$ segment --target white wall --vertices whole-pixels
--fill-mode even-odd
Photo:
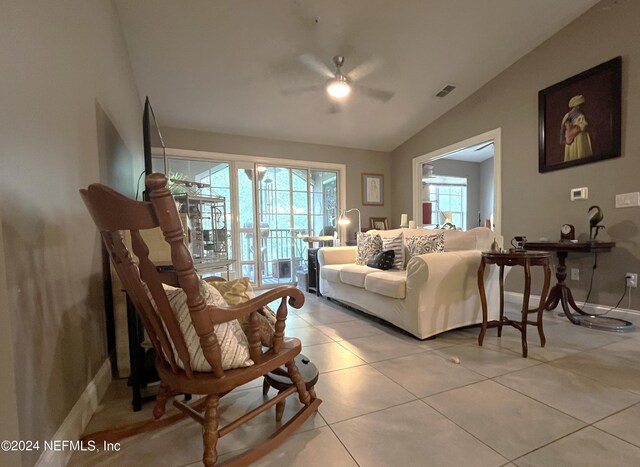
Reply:
[[[102,288],[100,243],[94,226],[78,194],[78,189],[115,173],[133,190],[132,174],[143,169],[141,126],[142,104],[135,85],[115,8],[110,0],[69,0],[52,2],[25,0],[4,0],[0,5],[0,110],[0,214],[4,252],[0,260],[7,269],[6,296],[11,320],[20,438],[26,440],[50,439],[106,358],[105,323]],[[40,453],[31,452],[24,455],[23,465],[33,465]]]

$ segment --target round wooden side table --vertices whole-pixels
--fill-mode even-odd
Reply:
[[[316,366],[303,354],[298,354],[294,360],[299,372],[312,399],[316,398],[314,386],[317,382],[319,376],[319,372]],[[286,367],[283,366],[265,375],[263,383],[263,395],[267,394],[271,386],[276,389],[281,393],[293,384],[291,380],[287,375]],[[281,421],[285,407],[285,399],[276,404],[276,421]]]
[[[533,251],[511,251],[509,252],[482,252],[480,265],[478,271],[478,284],[482,307],[483,320],[478,342],[481,347],[487,328],[498,327],[498,337],[501,337],[503,325],[509,325],[521,331],[522,345],[522,355],[525,359],[528,353],[527,340],[527,325],[536,325],[540,339],[541,347],[545,346],[546,340],[543,330],[543,313],[550,282],[550,253]],[[520,322],[504,317],[504,266],[520,266],[524,268],[525,277],[522,309]],[[487,314],[487,302],[484,284],[484,273],[486,265],[496,264],[499,268],[500,304],[500,311],[499,320],[488,321]],[[538,307],[534,309],[529,309],[529,302],[531,291],[531,266],[542,266],[544,270],[544,283]],[[528,315],[536,312],[537,316],[535,321],[528,320]]]

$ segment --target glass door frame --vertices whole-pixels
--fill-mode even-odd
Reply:
[[[234,255],[234,272],[240,276],[242,270],[240,262],[240,222],[238,208],[238,194],[237,173],[239,167],[247,167],[247,163],[253,163],[253,169],[255,174],[258,166],[274,166],[295,169],[335,171],[338,175],[338,214],[346,209],[346,179],[347,173],[346,164],[310,161],[299,159],[274,158],[270,157],[242,155],[203,151],[171,148],[166,148],[166,158],[184,159],[223,162],[229,163],[230,177],[231,205],[235,208],[230,211],[232,231],[232,240]],[[259,234],[259,220],[257,216],[258,210],[257,206],[258,198],[257,185],[254,179],[254,237]],[[256,260],[256,267],[254,271],[256,280],[262,277],[257,274],[262,274],[260,262]],[[345,226],[336,226],[339,230],[339,237],[344,238]],[[270,288],[271,284],[258,286],[256,281],[256,289]],[[308,189],[308,202],[311,203],[311,194]],[[295,280],[292,270],[292,282]],[[277,285],[286,285],[286,283],[274,284]]]

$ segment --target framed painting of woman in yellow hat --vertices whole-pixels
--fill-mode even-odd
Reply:
[[[547,88],[539,92],[539,172],[546,172],[620,156],[621,100],[621,56],[611,60]]]

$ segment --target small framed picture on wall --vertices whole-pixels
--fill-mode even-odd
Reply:
[[[371,217],[370,220],[370,225],[371,229],[380,230],[388,230],[388,221],[386,217]]]
[[[380,206],[384,205],[384,175],[380,174],[370,174],[362,173],[362,205],[367,205]]]

